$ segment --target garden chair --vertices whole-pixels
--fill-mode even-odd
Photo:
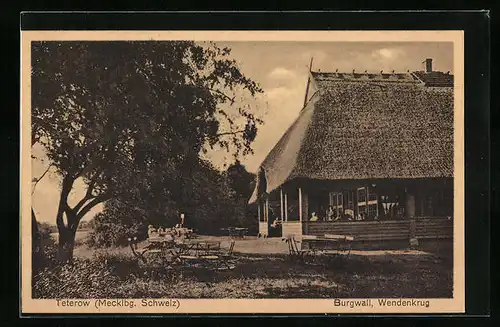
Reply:
[[[166,252],[166,247],[157,243],[151,243],[139,249],[138,246],[139,241],[137,237],[128,238],[128,242],[134,256],[144,263],[149,265],[153,261],[158,261],[158,259],[164,256]]]
[[[133,254],[139,261],[139,265],[144,269],[144,273],[154,279],[167,277],[170,278],[174,278],[178,273],[175,268],[172,264],[168,259],[164,250],[160,248],[155,248],[151,246],[154,244],[149,244],[139,249],[138,246],[139,241],[136,236],[132,238],[128,238],[129,245],[131,249]]]
[[[219,256],[221,260],[220,259],[220,264],[218,268],[218,270],[226,270],[224,269],[230,270],[235,268],[236,264],[233,254],[235,244],[235,240],[231,240],[229,247],[226,251],[222,251]]]
[[[137,237],[130,238],[129,236],[128,241],[129,247],[130,247],[134,256],[145,263],[149,260],[146,259],[144,254],[148,251],[153,252],[159,252],[161,251],[156,249],[154,250],[150,250],[148,245],[140,249],[138,248],[138,244],[139,242]]]
[[[351,251],[352,246],[351,245],[355,238],[351,236],[341,235],[325,234],[324,237],[326,239],[332,241],[332,246],[327,249],[320,251],[326,258],[325,264],[327,265],[343,263],[349,258]]]
[[[344,258],[348,258],[351,252],[352,244],[353,240],[354,242],[354,237],[345,235],[326,234],[323,236],[327,239],[335,239],[336,241],[336,249],[334,250],[329,251],[330,254],[335,254],[335,252],[338,256],[342,256]]]
[[[231,270],[236,267],[236,263],[233,256],[233,252],[235,244],[235,240],[232,240],[227,250],[221,249],[219,244],[219,250],[214,254],[202,255],[201,258],[206,261],[207,265],[212,267],[217,270]]]
[[[289,253],[289,257],[292,261],[296,261],[301,263],[305,263],[309,261],[305,258],[314,258],[316,254],[314,250],[307,249],[303,249],[301,245],[301,241],[296,240],[294,236],[292,235],[293,236],[288,236],[285,241],[288,243]]]

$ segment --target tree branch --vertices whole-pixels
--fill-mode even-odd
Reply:
[[[95,185],[97,181],[97,177],[99,176],[101,172],[100,171],[95,173],[93,177],[92,177],[85,195],[78,203],[73,209],[76,213],[77,212],[84,206],[87,201],[93,198],[95,198],[92,193],[94,189]]]
[[[67,200],[68,196],[73,186],[74,180],[70,175],[65,175],[62,182],[62,187],[60,196],[58,210],[56,218],[56,224],[60,233],[67,227],[64,223],[63,217],[64,213],[72,209],[68,206]]]
[[[40,177],[36,179],[35,184],[33,185],[31,194],[33,195],[36,187],[37,185],[40,181],[45,176],[52,166],[52,165],[51,163]]]
[[[39,142],[39,141],[41,137],[36,133],[38,132],[34,131],[32,133],[31,144],[32,146]]]
[[[95,160],[91,160],[92,158],[88,160],[91,162],[82,168],[77,170],[73,177],[75,179],[79,178],[79,177],[84,175],[88,172],[92,170],[97,165],[96,162],[97,161],[94,157],[93,159]],[[90,146],[88,150],[86,150],[86,152],[91,153],[95,151],[98,146],[97,143],[91,146]]]
[[[230,132],[226,132],[220,133],[215,135],[215,137],[218,137],[228,135],[235,135],[240,133],[244,133],[246,131],[244,130],[237,130],[239,131]]]
[[[86,205],[78,212],[76,216],[78,221],[87,213],[94,207],[98,204],[107,200],[111,198],[111,195],[109,194],[104,194],[96,197],[90,202]]]
[[[222,92],[212,88],[208,88],[209,90],[218,94],[221,95],[227,99],[231,102],[231,105],[233,105],[235,101],[235,97],[231,97]]]

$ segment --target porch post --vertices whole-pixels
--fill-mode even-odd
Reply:
[[[423,192],[422,191],[420,198],[420,216],[425,216],[425,196]]]
[[[284,220],[287,221],[288,221],[288,209],[287,198],[287,194],[285,191],[284,198]]]
[[[261,221],[261,202],[259,199],[258,204],[258,214],[259,224]]]
[[[309,193],[305,192],[302,194],[302,198],[303,204],[302,203],[303,211],[303,219],[307,221],[309,217],[309,207],[308,194]],[[319,212],[318,213],[319,215]]]
[[[299,200],[299,222],[302,223],[302,192],[301,188],[298,188]]]
[[[267,197],[266,196],[265,207],[265,221],[268,222],[269,220],[268,213],[269,215],[269,201]]]
[[[284,190],[280,189],[280,203],[281,213],[280,211],[281,215],[281,221],[285,220],[284,219],[284,206],[283,195],[283,191]]]
[[[411,190],[405,189],[406,193],[405,208],[405,216],[408,218],[413,218],[415,215],[415,197],[413,193]]]

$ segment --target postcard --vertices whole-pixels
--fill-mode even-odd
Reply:
[[[22,31],[21,178],[21,314],[49,313],[108,314],[266,314],[463,313],[465,309],[464,206],[464,44],[463,31]]]

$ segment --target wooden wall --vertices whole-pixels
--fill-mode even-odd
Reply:
[[[263,237],[268,235],[268,223],[266,222],[259,222],[259,234]]]
[[[416,232],[416,237],[423,239],[430,239],[453,238],[453,220],[443,219],[418,219],[415,226]]]
[[[302,233],[302,225],[301,223],[297,221],[292,221],[294,222],[283,222],[282,225],[282,236],[285,237],[289,236],[290,235],[301,235]]]
[[[340,234],[353,236],[356,241],[368,242],[373,241],[409,240],[413,230],[416,237],[424,239],[443,238],[453,238],[453,221],[445,218],[416,218],[412,227],[412,220],[389,221],[351,222],[303,222],[304,226],[304,234],[309,235]]]

